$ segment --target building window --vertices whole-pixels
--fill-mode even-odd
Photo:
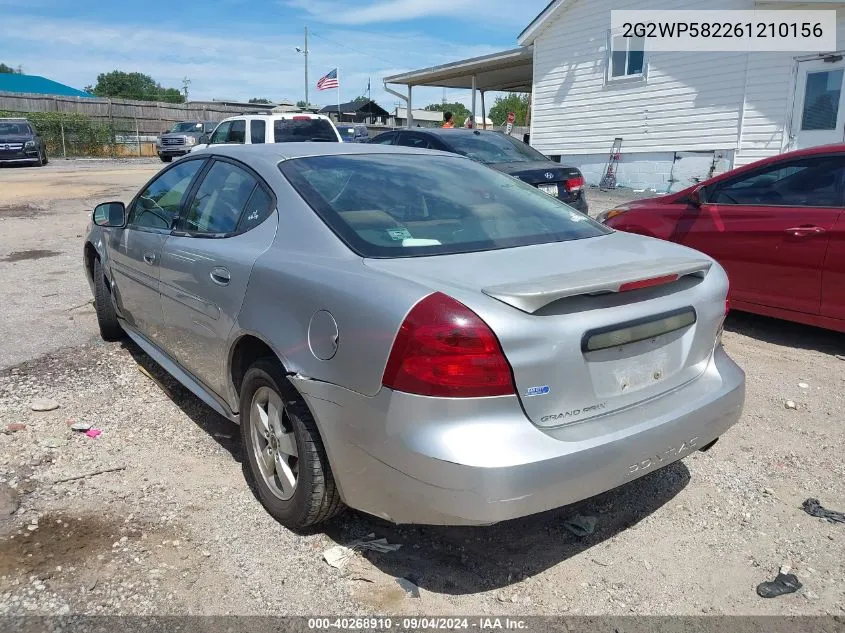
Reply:
[[[607,80],[612,81],[625,79],[644,78],[646,74],[646,64],[644,48],[645,39],[641,37],[624,37],[620,34],[609,33],[608,38],[607,75]]]

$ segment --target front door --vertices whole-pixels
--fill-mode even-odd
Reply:
[[[152,180],[130,205],[127,225],[124,230],[113,232],[115,241],[111,251],[112,270],[115,284],[115,295],[122,315],[128,323],[152,340],[159,341],[162,315],[159,293],[159,276],[162,248],[180,212],[182,202],[193,180],[205,162],[201,159],[185,159],[167,169]]]
[[[227,350],[225,345],[241,307],[254,261],[273,243],[277,225],[274,200],[268,187],[252,172],[234,163],[217,159],[203,178],[173,233],[165,243],[161,266],[161,302],[165,322],[164,345],[178,362],[208,387],[220,395],[225,395]]]
[[[845,58],[838,61],[813,60],[799,63],[792,126],[790,149],[800,149],[816,146],[843,142],[845,138],[845,93],[842,86],[845,79]]]
[[[706,203],[696,210],[690,230],[678,241],[711,255],[725,267],[731,284],[731,298],[738,301],[816,315],[820,313],[824,263],[831,235],[842,208],[845,162],[839,154],[783,160],[707,186],[704,192]]]

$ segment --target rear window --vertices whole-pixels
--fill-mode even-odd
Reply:
[[[506,135],[499,133],[484,133],[470,134],[458,133],[441,137],[443,141],[454,149],[458,153],[487,164],[517,162],[550,161],[545,156],[525,143]]]
[[[332,123],[324,119],[292,119],[288,120],[275,120],[274,125],[274,139],[276,143],[285,142],[320,141],[331,142],[337,142],[338,138]]]
[[[391,153],[308,157],[284,161],[278,167],[309,205],[350,248],[362,256],[386,258],[472,252],[588,238],[608,234],[610,230],[554,198],[516,179],[460,157],[407,155]]]

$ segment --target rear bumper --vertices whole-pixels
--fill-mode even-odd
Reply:
[[[383,389],[376,397],[366,397],[332,385],[298,378],[292,379],[315,414],[343,500],[350,506],[397,523],[454,524],[488,524],[536,513],[573,503],[624,484],[682,458],[720,436],[739,419],[744,402],[745,380],[743,371],[719,348],[702,376],[674,392],[627,410],[567,427],[542,431],[527,420],[515,396],[461,400],[419,397]]]

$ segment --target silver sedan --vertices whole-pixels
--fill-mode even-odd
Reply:
[[[744,400],[744,375],[720,346],[729,280],[721,267],[706,255],[674,244],[611,230],[525,183],[454,154],[372,145],[304,143],[216,147],[195,152],[161,171],[126,205],[116,201],[97,206],[84,246],[84,263],[104,340],[128,336],[208,405],[240,426],[249,472],[267,510],[284,525],[299,530],[331,518],[346,505],[397,523],[488,524],[565,505],[611,489],[712,445],[739,418]]]

